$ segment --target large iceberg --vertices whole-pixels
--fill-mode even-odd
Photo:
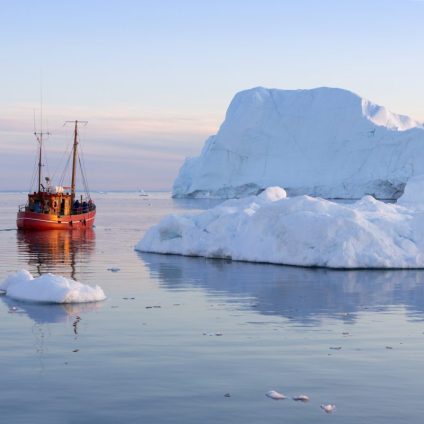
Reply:
[[[196,215],[177,216],[173,215],[166,217],[148,231],[135,248],[140,251],[231,259],[235,260],[315,267],[346,268],[424,268],[424,177],[415,177],[408,182],[404,194],[396,204],[385,203],[367,195],[354,203],[340,203],[305,195],[287,198],[285,191],[278,187],[269,188],[257,196],[228,200],[216,207]]]
[[[290,195],[306,194],[328,198],[342,198],[357,199],[367,194],[382,199],[396,199],[401,195],[405,184],[411,176],[424,174],[424,128],[422,124],[406,116],[395,114],[347,90],[332,88],[320,88],[308,90],[290,90],[268,89],[258,87],[238,93],[231,102],[224,121],[217,134],[207,139],[200,156],[185,160],[173,187],[173,197],[207,197],[230,198],[256,194],[270,186],[283,186]]]
[[[55,275],[48,273],[35,278],[28,270],[22,270],[10,275],[0,284],[0,288],[6,295],[12,299],[30,302],[57,303],[82,303],[100,301],[105,299],[106,297],[102,289],[98,286],[93,287],[64,277]]]

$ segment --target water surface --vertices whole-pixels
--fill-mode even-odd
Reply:
[[[143,423],[312,423],[334,421],[346,423],[421,423],[423,412],[422,394],[424,390],[424,271],[332,271],[138,253],[132,249],[146,229],[168,213],[191,213],[212,206],[214,202],[173,200],[166,194],[157,193],[143,198],[134,193],[96,194],[98,213],[95,229],[91,232],[23,233],[15,231],[16,206],[24,202],[25,194],[1,193],[0,200],[0,280],[14,270],[25,268],[35,274],[51,272],[74,278],[84,283],[100,284],[109,298],[104,302],[82,305],[40,305],[13,301],[0,296],[1,347],[0,406],[2,421],[13,423]],[[311,400],[306,405],[289,400],[273,401],[264,396],[272,389],[291,395],[307,394]],[[320,410],[320,403],[335,403],[338,410],[330,416]],[[112,267],[120,268],[119,272],[107,271]]]

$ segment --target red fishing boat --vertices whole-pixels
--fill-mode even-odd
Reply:
[[[78,152],[78,145],[79,141],[78,130],[78,124],[86,124],[86,121],[71,121],[74,125],[74,136],[72,152],[72,173],[70,186],[63,186],[61,185],[53,187],[49,177],[45,177],[45,185],[42,184],[42,166],[43,131],[34,133],[39,143],[38,166],[38,191],[28,194],[28,200],[26,204],[20,206],[17,216],[17,225],[18,229],[27,230],[39,230],[78,229],[89,228],[93,226],[96,212],[96,207],[89,194],[82,166],[80,168],[85,188],[85,194],[77,196],[76,191],[76,183],[77,161],[81,166],[81,161]]]

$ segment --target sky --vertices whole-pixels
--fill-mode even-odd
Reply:
[[[239,91],[257,86],[286,89],[310,88],[324,86],[345,88],[399,113],[424,121],[424,0],[101,0],[37,0],[0,0],[0,190],[29,190],[37,145],[34,136],[34,110],[36,117],[36,130],[47,130],[52,134],[45,140],[47,164],[42,171],[60,176],[65,152],[72,140],[72,127],[62,125],[67,120],[88,120],[88,125],[80,130],[89,186],[93,190],[169,190],[185,157],[198,155],[207,137],[217,132],[233,96]],[[41,103],[44,116],[40,120]]]

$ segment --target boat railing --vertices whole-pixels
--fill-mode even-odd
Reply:
[[[95,210],[96,208],[95,204],[91,204],[91,205],[75,207],[72,210],[72,214],[75,215],[84,214]]]
[[[25,204],[21,204],[23,205],[19,205],[19,212],[23,212],[27,210],[27,205]]]

